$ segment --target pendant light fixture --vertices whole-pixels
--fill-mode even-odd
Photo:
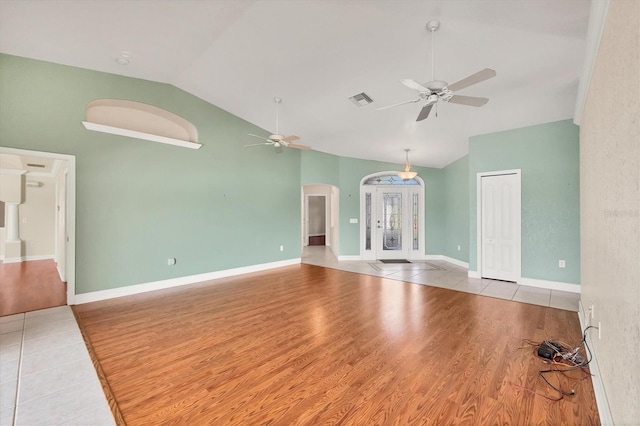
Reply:
[[[406,159],[404,167],[404,169],[402,172],[398,172],[398,176],[402,179],[405,180],[409,180],[414,178],[417,176],[417,172],[413,171],[410,171],[410,166],[408,158],[408,154],[410,150],[411,149],[405,149],[406,155]]]

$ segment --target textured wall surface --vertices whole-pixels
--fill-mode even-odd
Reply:
[[[593,302],[595,317],[592,323],[601,325],[601,340],[593,333],[593,343],[612,416],[617,425],[636,425],[640,423],[640,290],[640,1],[611,1],[588,93],[580,130],[582,279],[582,302],[586,310]]]
[[[443,255],[460,260],[464,262],[469,262],[469,157],[466,156],[448,165],[443,169],[445,189],[444,194],[445,199],[444,206],[444,222],[445,236],[443,246]]]
[[[575,284],[580,282],[579,130],[569,119],[534,126],[477,136],[470,138],[469,169],[470,252],[469,257],[470,270],[477,270],[477,211],[477,200],[476,185],[477,173],[516,169],[522,169],[521,187],[522,277]],[[558,268],[558,260],[566,260],[566,268]]]
[[[267,147],[244,148],[244,144],[251,143],[248,133],[264,133],[261,129],[173,86],[0,54],[0,142],[7,147],[76,155],[76,290],[78,294],[300,257],[300,151],[290,149],[278,155]],[[192,122],[198,129],[202,149],[194,150],[86,130],[82,125],[87,103],[100,98],[128,99],[147,103],[175,113]],[[166,266],[169,257],[177,258],[176,266]]]

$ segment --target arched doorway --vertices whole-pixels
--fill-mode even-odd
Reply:
[[[414,179],[404,180],[398,177],[397,172],[388,171],[373,174],[366,176],[361,180],[360,187],[361,258],[365,260],[384,259],[424,259],[424,182],[418,175]]]

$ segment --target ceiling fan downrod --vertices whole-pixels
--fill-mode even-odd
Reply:
[[[278,97],[274,97],[274,101],[276,104],[276,125],[275,134],[279,135],[279,128],[278,130],[279,124],[279,105],[282,101],[282,98]]]
[[[440,20],[432,20],[427,23],[426,27],[431,33],[431,45],[432,55],[431,59],[432,63],[432,81],[436,81],[435,74],[435,40],[434,35],[435,31],[437,31],[440,26]]]

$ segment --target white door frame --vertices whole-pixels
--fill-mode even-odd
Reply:
[[[522,245],[521,236],[521,169],[507,170],[477,173],[476,184],[477,199],[476,212],[476,243],[477,267],[478,277],[482,277],[482,188],[482,177],[506,175],[516,175],[518,183],[517,203],[520,207],[517,211],[517,218],[516,222],[517,228],[516,234],[517,238],[516,247],[517,252],[515,257],[518,261],[515,269],[515,273],[517,278],[516,283],[522,282],[521,264],[521,249]]]
[[[71,155],[11,148],[0,147],[0,153],[4,154],[26,156],[39,157],[62,160],[67,162],[68,166],[68,172],[66,202],[67,213],[66,234],[65,266],[65,270],[67,281],[67,305],[71,305],[75,304],[75,241],[76,191],[76,162],[75,156]]]
[[[362,260],[375,260],[377,251],[374,247],[376,242],[374,226],[372,222],[372,235],[371,250],[366,250],[366,193],[372,193],[372,212],[375,211],[375,188],[380,187],[393,188],[403,187],[399,185],[390,185],[386,186],[378,185],[364,185],[368,179],[379,176],[396,175],[398,171],[384,171],[368,175],[362,178],[360,184],[360,254],[359,258]],[[420,185],[405,186],[411,188],[419,187],[418,194],[419,213],[418,222],[419,229],[418,236],[418,250],[409,249],[407,259],[420,260],[425,259],[425,237],[426,233],[425,224],[425,184],[421,177],[416,175],[415,179]]]
[[[325,245],[330,246],[330,238],[328,230],[329,224],[329,204],[327,201],[327,194],[317,194],[312,193],[308,194],[305,194],[304,217],[304,246],[309,246],[309,197],[321,197],[325,199],[325,230],[324,228],[325,236]]]

